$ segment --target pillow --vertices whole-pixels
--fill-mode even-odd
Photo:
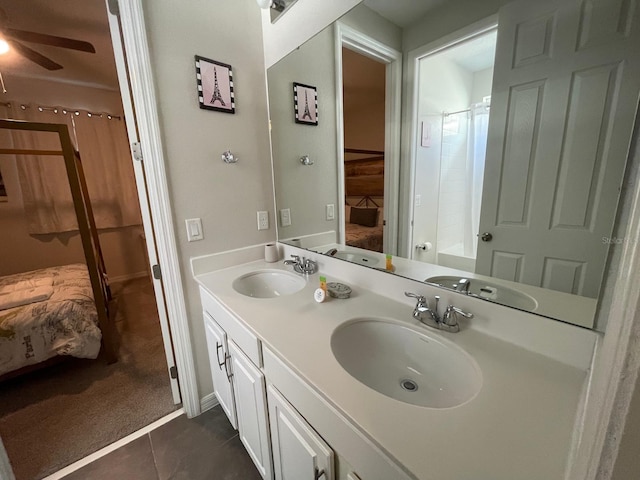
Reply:
[[[351,207],[350,216],[350,223],[356,224],[369,227],[375,227],[378,222],[378,208],[365,208]]]

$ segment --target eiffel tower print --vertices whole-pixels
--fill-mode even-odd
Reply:
[[[217,100],[218,101],[220,102],[221,106],[227,106],[222,98],[219,87],[216,68],[214,66],[214,91],[210,102],[213,106]]]
[[[308,101],[307,92],[305,89],[305,105],[304,112],[302,118],[308,118],[309,120],[313,120],[312,119],[309,108]]]

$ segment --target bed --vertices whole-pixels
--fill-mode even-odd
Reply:
[[[346,245],[382,253],[383,251],[383,225],[378,225],[371,227],[350,223],[346,223],[346,237],[345,241]]]
[[[43,289],[49,288],[52,292],[48,299],[10,308],[0,310],[0,375],[39,363],[56,356],[69,356],[96,359],[100,350],[102,336],[98,323],[98,317],[87,267],[81,263],[66,266],[47,268],[29,272],[0,277],[0,296],[6,292],[11,292],[18,288],[28,288],[33,285]]]
[[[14,155],[17,162],[34,156],[46,158],[63,157],[86,263],[50,268],[0,277],[0,291],[23,290],[25,282],[29,287],[34,287],[38,294],[25,303],[16,302],[14,297],[0,297],[0,381],[48,365],[57,358],[67,358],[73,356],[83,358],[96,358],[102,348],[107,363],[114,363],[117,359],[118,342],[115,326],[116,305],[111,293],[97,230],[84,176],[80,155],[74,148],[66,125],[19,121],[0,119],[0,129],[21,131],[58,133],[61,150],[40,150],[8,148],[0,147],[0,155]]]
[[[345,220],[345,244],[351,246],[377,252],[383,252],[383,217],[382,213],[384,198],[384,151],[345,148]]]

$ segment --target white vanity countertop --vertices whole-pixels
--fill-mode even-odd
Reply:
[[[321,304],[314,302],[313,292],[319,285],[318,274],[311,275],[305,288],[293,295],[267,299],[250,298],[237,293],[231,286],[233,280],[243,274],[262,269],[292,269],[281,265],[256,261],[199,275],[195,279],[244,323],[267,346],[384,451],[420,480],[561,480],[569,452],[577,407],[587,372],[468,328],[454,334],[434,330],[423,326],[411,317],[412,309],[408,305],[351,284],[353,296],[346,300],[331,299]],[[455,408],[435,409],[406,404],[380,394],[351,377],[335,359],[330,344],[332,332],[343,322],[356,317],[386,318],[415,326],[430,335],[445,337],[465,350],[477,361],[483,376],[483,387],[473,400]],[[327,281],[341,281],[327,274]],[[372,355],[364,350],[361,355]]]

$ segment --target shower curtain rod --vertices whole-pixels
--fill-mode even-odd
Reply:
[[[45,111],[51,111],[57,114],[61,109],[63,114],[70,113],[77,115],[81,114],[80,113],[79,109],[62,107],[37,106],[37,108],[40,112]],[[104,112],[96,112],[86,111],[89,117],[93,116],[97,116],[101,117],[106,115],[108,119],[116,119],[120,120],[121,116],[108,113]],[[0,105],[8,108],[12,108],[14,106],[9,102],[2,102]],[[24,110],[32,107],[29,105],[21,104],[18,106]]]
[[[467,109],[451,112],[443,112],[443,114],[445,117],[451,115],[467,112],[471,112],[471,108],[467,108]]]

